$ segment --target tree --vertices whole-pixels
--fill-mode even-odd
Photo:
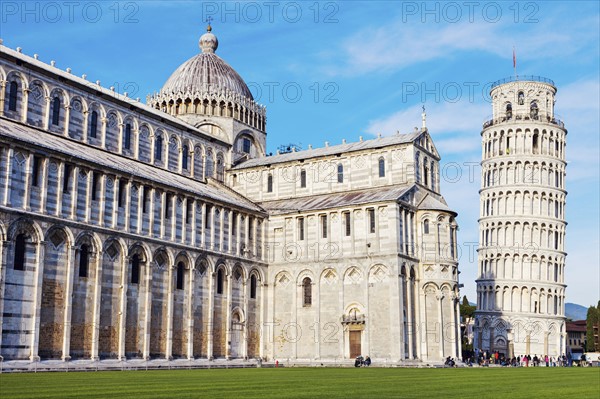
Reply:
[[[595,339],[598,333],[600,325],[600,300],[597,307],[591,306],[588,308],[586,320],[586,351],[591,352],[595,352],[600,351],[600,343]]]
[[[469,344],[467,335],[468,327],[474,317],[476,306],[471,306],[465,294],[462,303],[459,307],[460,315],[462,320],[461,327],[461,345],[464,359],[473,349],[472,344]]]
[[[460,316],[464,318],[465,322],[474,317],[474,313],[476,309],[476,306],[471,306],[465,294],[465,296],[463,296],[463,301],[461,305],[460,306]]]

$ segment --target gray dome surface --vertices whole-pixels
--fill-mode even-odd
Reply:
[[[203,52],[193,57],[178,67],[169,78],[161,89],[162,94],[205,92],[216,93],[222,91],[240,95],[249,99],[253,100],[253,96],[245,82],[235,70],[215,53],[218,46],[218,41],[215,35],[211,33],[211,27],[209,26],[206,33],[200,38],[199,45]]]

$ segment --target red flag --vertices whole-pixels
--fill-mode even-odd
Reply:
[[[513,68],[516,68],[516,55],[514,47],[513,48]]]

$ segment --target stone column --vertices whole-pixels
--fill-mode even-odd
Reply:
[[[64,296],[65,297],[64,310],[63,333],[63,348],[62,359],[66,361],[70,360],[70,346],[71,326],[71,322],[73,282],[75,271],[75,265],[77,257],[76,254],[79,248],[74,245],[69,245],[66,266],[67,266]]]
[[[413,338],[415,334],[416,328],[416,324],[413,319],[413,311],[412,309],[414,305],[414,288],[413,286],[414,282],[412,278],[408,276],[407,291],[407,313],[408,323],[407,327],[408,333],[408,359],[414,359],[414,352],[413,354],[414,347]],[[410,273],[408,269],[406,273]]]
[[[292,307],[292,322],[297,324],[297,310],[299,302],[298,297],[303,294],[303,288],[302,283],[298,284],[298,282],[294,282],[292,286],[296,289],[293,294]],[[293,359],[297,359],[297,340],[293,341],[295,342],[291,342]],[[281,325],[282,329],[285,328],[285,325]],[[312,293],[312,286],[311,291]],[[248,218],[245,219],[248,220]],[[247,234],[246,237],[247,239]]]
[[[5,97],[7,81],[5,80],[0,80],[0,116],[4,116],[4,111]],[[1,336],[0,339],[1,341]]]
[[[45,109],[43,119],[43,129],[47,131],[49,130],[50,118],[50,109],[51,97],[45,95]],[[27,123],[27,115],[24,113],[27,108],[28,100],[26,100],[26,96],[28,97],[27,92],[28,94],[29,90],[23,90],[22,107],[23,112],[20,114],[26,118],[22,118],[22,122]]]
[[[90,169],[87,173],[86,195],[85,202],[84,221],[89,224],[91,213],[91,196],[92,186],[93,174],[93,170]]]
[[[167,323],[166,340],[165,357],[168,361],[173,359],[172,354],[173,328],[173,300],[174,295],[173,293],[174,273],[176,269],[176,265],[171,265],[168,269],[167,302]]]
[[[243,303],[243,313],[244,317],[243,324],[244,328],[243,329],[243,335],[241,338],[243,339],[242,352],[241,356],[246,360],[248,356],[248,338],[249,334],[248,327],[249,327],[248,320],[248,311],[249,293],[250,295],[249,288],[250,282],[248,277],[243,283],[242,289],[243,295],[242,293]]]
[[[182,209],[181,236],[180,242],[183,244],[187,244],[188,233],[187,235],[188,226],[191,221],[191,214],[188,220],[188,201],[189,201],[188,197],[184,196],[182,202]],[[175,231],[177,228],[177,220],[175,220]],[[176,238],[176,231],[175,236]]]
[[[262,279],[257,281],[258,287],[256,287],[260,289],[260,297],[259,320],[259,326],[256,326],[259,332],[259,355],[262,359],[264,356],[264,350],[265,342],[270,338],[267,334],[267,330],[264,330],[265,324],[264,325],[265,303],[266,298],[267,285],[263,283]]]
[[[209,302],[208,306],[209,310],[208,318],[207,341],[207,358],[212,361],[213,357],[213,342],[214,320],[215,284],[216,272],[210,272],[210,270],[206,272],[210,273],[208,277],[209,285]],[[203,203],[203,214],[204,212],[204,205]],[[204,221],[201,222],[204,223]]]
[[[229,255],[234,253],[233,244],[233,232],[232,230],[233,222],[235,215],[233,211],[234,210],[229,210],[229,219],[228,217],[229,222],[228,237],[227,236],[228,246],[228,251]]]
[[[421,360],[425,359],[427,355],[426,349],[422,344],[423,337],[423,333],[422,329],[426,328],[425,319],[423,312],[421,310],[421,304],[424,299],[424,295],[421,289],[419,289],[418,283],[415,278],[411,278],[412,284],[411,292],[413,293],[413,298],[415,311],[414,318],[415,330],[416,349],[417,353],[420,357]],[[422,352],[425,348],[425,353]],[[425,334],[425,340],[426,338],[426,332]]]
[[[47,196],[48,178],[48,169],[50,161],[49,158],[43,158],[41,165],[42,170],[41,177],[42,179],[40,193],[40,207],[39,211],[42,213],[46,213]]]
[[[98,250],[95,255],[96,259],[96,275],[94,291],[93,312],[93,324],[92,322],[93,330],[92,335],[91,358],[93,360],[99,360],[99,334],[101,307],[102,271],[102,262],[103,252]]]
[[[143,215],[144,215],[143,209],[144,205],[144,195],[146,188],[143,184],[139,184],[138,193],[138,201],[137,216],[136,214],[137,220],[137,228],[135,233],[139,234],[138,235],[142,233],[143,229],[144,219]]]
[[[197,228],[196,224],[197,220],[196,216],[197,210],[197,200],[193,198],[191,208],[192,208],[191,221],[190,219],[191,228],[190,232],[191,232],[190,244],[195,247],[197,244],[196,239],[197,241]]]
[[[106,136],[107,118],[105,117],[101,117],[100,120],[101,124],[100,125],[100,134],[101,144],[101,148],[106,149]]]
[[[439,314],[440,336],[440,357],[443,361],[445,359],[444,354],[445,343],[444,330],[443,325],[444,327],[443,308],[443,302],[444,296],[442,292],[441,291],[436,294],[436,299],[438,299],[439,303]]]
[[[38,352],[40,328],[40,319],[42,296],[43,275],[44,269],[44,261],[45,242],[40,239],[37,243],[35,265],[34,264],[35,270],[34,309],[32,316],[32,332],[31,351],[30,360],[35,361],[39,360]]]
[[[74,166],[72,172],[73,180],[72,178],[71,196],[72,200],[70,206],[71,204],[71,219],[76,220],[77,218],[77,211],[78,195],[79,173],[80,169],[79,166]]]
[[[0,239],[0,298],[5,298],[5,288],[6,274],[6,270],[8,263],[8,254],[10,245],[10,241],[4,241],[2,236]],[[2,330],[3,324],[3,317],[4,301],[0,301],[0,331]],[[0,334],[0,348],[2,343],[2,334]],[[0,90],[2,86],[2,82],[0,81]]]
[[[115,176],[113,194],[114,192],[113,201],[113,206],[111,218],[110,225],[115,230],[118,226],[119,204],[119,197],[121,196],[120,187],[120,182],[121,178],[119,176]]]
[[[32,172],[33,160],[34,156],[31,152],[27,157],[25,164],[25,181],[23,189],[24,193],[23,204],[23,209],[30,211],[30,200],[31,186]]]
[[[99,226],[104,226],[105,209],[106,203],[106,184],[107,176],[103,173],[100,178],[99,185],[99,201],[98,222]]]
[[[10,201],[11,181],[12,167],[14,151],[13,147],[9,146],[7,153],[6,171],[5,172],[4,192],[3,205],[10,206]]]
[[[160,238],[165,238],[166,223],[167,221],[166,219],[164,210],[166,206],[167,196],[167,194],[164,190],[161,194],[160,207]]]
[[[226,359],[230,360],[231,356],[232,318],[232,284],[233,282],[232,273],[231,271],[227,273],[227,297],[226,304],[227,308],[226,319]]]
[[[88,143],[89,120],[89,116],[91,115],[91,111],[85,110],[83,110],[82,115],[83,113],[82,133],[82,142],[87,143]]]
[[[69,128],[71,104],[66,104],[64,105],[65,111],[65,116],[64,131],[63,135],[66,137],[70,136],[69,135]]]
[[[177,195],[173,194],[170,199],[171,203],[171,210],[169,232],[169,239],[173,241],[177,240],[176,239],[177,219]],[[182,219],[182,228],[185,229],[185,224]]]
[[[236,255],[241,255],[242,253],[241,248],[242,246],[240,242],[241,238],[241,228],[242,230],[241,221],[241,214],[238,212],[235,217],[236,217],[236,247],[234,253]]]
[[[150,200],[149,209],[146,210],[149,212],[149,229],[148,234],[150,237],[154,236],[154,220],[155,212],[154,208],[155,200],[155,189],[150,187],[149,191],[149,195],[148,193]]]
[[[145,311],[144,329],[143,352],[143,358],[147,360],[150,359],[150,350],[151,328],[152,295],[152,269],[154,262],[152,261],[148,261],[146,269],[146,286]]]
[[[56,202],[57,202],[55,216],[60,217],[62,216],[63,196],[63,190],[65,174],[65,168],[66,164],[64,162],[58,161],[57,189]]]
[[[454,324],[453,332],[455,339],[454,347],[455,349],[455,356],[457,359],[462,356],[462,349],[461,351],[462,346],[460,330],[460,310],[459,306],[460,300],[460,294],[456,293],[454,304]]]
[[[249,232],[250,215],[247,215],[245,219],[244,228],[245,235],[243,236],[245,237],[244,242],[244,250],[242,254],[242,256],[246,257],[250,250],[249,243],[249,236],[250,230]]]
[[[210,211],[210,225],[209,223],[210,231],[210,240],[208,249],[213,250],[215,249],[215,228],[216,210],[216,206],[211,206]]]
[[[218,248],[219,252],[223,252],[224,229],[224,220],[225,210],[221,207],[219,214],[220,229],[219,230],[219,239]]]
[[[187,356],[189,360],[194,360],[194,348],[193,344],[194,340],[194,311],[193,307],[194,303],[194,295],[195,279],[198,272],[194,266],[190,265],[189,270],[189,280],[187,296],[187,339]]]
[[[404,326],[405,322],[404,313],[404,309],[405,305],[404,300],[404,292],[405,276],[400,274],[398,281],[398,291],[399,299],[398,303],[399,309],[399,324],[398,322],[399,327],[398,332],[399,330],[399,360],[405,360],[405,345],[406,339]]]
[[[123,124],[122,122],[118,124],[118,137],[117,150],[119,154],[123,154],[124,136],[124,122]]]
[[[130,257],[122,253],[121,260],[121,275],[119,313],[119,334],[118,359],[122,361],[126,359],[126,323],[127,303],[128,281],[129,270],[128,266],[130,263]]]
[[[202,233],[201,240],[201,245],[199,245],[203,248],[206,248],[206,235],[207,237],[206,228],[206,216],[207,218],[206,209],[206,203],[202,203],[201,208],[201,216],[202,214],[201,221],[201,229]]]
[[[125,190],[126,192],[125,197],[125,201],[124,205],[125,209],[125,220],[124,229],[127,233],[130,229],[131,209],[131,199],[132,183],[131,179],[126,182]]]

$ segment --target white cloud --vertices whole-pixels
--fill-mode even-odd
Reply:
[[[451,132],[462,132],[468,134],[478,146],[479,144],[479,134],[481,130],[484,117],[489,112],[490,108],[489,104],[478,104],[465,101],[453,102],[455,103],[448,102],[434,103],[426,107],[427,121],[427,127],[433,135],[447,134]],[[416,105],[377,120],[370,121],[365,131],[375,135],[381,132],[384,136],[393,134],[398,130],[402,133],[410,132],[414,126],[421,127],[421,105]]]
[[[563,23],[560,13],[556,11],[555,15],[544,15],[543,22],[518,28],[509,17],[495,24],[486,21],[432,24],[422,25],[423,29],[403,23],[399,17],[377,28],[367,27],[362,29],[332,46],[327,58],[332,60],[331,64],[321,65],[321,72],[333,76],[348,76],[361,75],[375,71],[379,73],[384,70],[397,70],[437,59],[447,58],[459,52],[472,51],[482,52],[506,58],[511,57],[511,48],[516,44],[518,65],[524,60],[533,60],[568,57],[576,60],[575,54],[589,56],[590,51],[586,50],[590,44],[589,38],[597,35],[598,24],[597,17],[591,16],[566,29],[556,29]]]

